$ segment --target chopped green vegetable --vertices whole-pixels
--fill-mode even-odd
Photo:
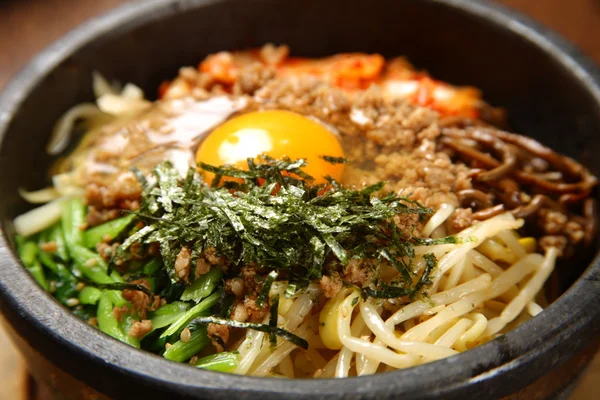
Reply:
[[[58,223],[49,229],[48,237],[47,237],[49,241],[53,241],[56,245],[56,250],[55,254],[64,262],[69,261],[69,256],[65,237],[63,228],[62,223]]]
[[[102,295],[102,291],[101,290],[91,286],[85,286],[79,293],[79,299],[81,304],[85,304],[92,305],[97,304],[97,303]]]
[[[114,306],[113,300],[108,292],[106,292],[99,298],[97,316],[99,329],[105,333],[121,341],[129,344],[135,347],[139,347],[139,343],[136,339],[132,338],[122,330],[113,312]]]
[[[99,255],[84,247],[77,245],[70,245],[70,252],[75,263],[79,271],[87,278],[96,283],[103,284],[113,283],[117,281],[115,274],[107,275],[107,264]]]
[[[174,302],[172,303],[163,305],[154,312],[151,319],[152,323],[152,329],[153,331],[170,325],[176,321],[183,316],[186,311],[189,310],[190,306],[189,304],[182,302]]]
[[[97,244],[115,239],[122,231],[130,225],[135,218],[135,214],[130,214],[123,217],[106,222],[87,230],[83,234],[83,243],[86,248],[95,248]]]
[[[181,340],[177,341],[166,349],[163,355],[166,359],[179,362],[185,361],[193,356],[197,353],[210,342],[207,333],[206,327],[201,327],[191,332],[191,337],[188,342],[184,342]]]
[[[73,247],[83,245],[83,229],[85,222],[86,209],[83,201],[79,198],[72,198],[62,204],[62,225],[64,233],[66,247],[70,252]]]
[[[219,298],[219,293],[214,293],[181,315],[176,321],[172,323],[169,327],[161,336],[162,337],[170,336],[175,333],[189,323],[193,319],[204,313],[212,307],[216,303]]]
[[[32,241],[27,241],[20,246],[19,251],[20,258],[27,269],[38,283],[41,286],[46,290],[48,290],[48,284],[41,264],[37,258],[38,248],[37,244]]]
[[[215,354],[209,356],[198,359],[194,364],[196,367],[209,370],[220,372],[229,372],[235,369],[239,365],[240,356],[238,352],[223,352]]]
[[[193,301],[197,303],[212,293],[220,282],[222,275],[220,268],[213,267],[210,271],[203,275],[186,288],[181,296],[181,300],[186,301]]]

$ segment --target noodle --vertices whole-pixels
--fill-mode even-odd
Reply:
[[[434,344],[439,346],[452,347],[466,331],[469,328],[473,325],[472,321],[466,318],[462,318],[457,322],[449,329],[445,331],[443,335],[438,339],[436,340]]]
[[[487,290],[491,284],[491,276],[484,274],[475,279],[448,290],[431,295],[428,301],[415,301],[394,313],[386,322],[387,325],[396,325],[416,317],[424,313],[433,305],[444,305],[452,303],[472,293]]]
[[[487,331],[490,336],[498,332],[509,322],[515,319],[532,299],[534,298],[535,294],[541,290],[543,284],[547,279],[553,270],[557,253],[556,249],[550,249],[547,253],[545,258],[539,269],[535,274],[525,285],[521,291],[505,308],[499,317],[489,321]]]
[[[472,313],[468,316],[473,322],[472,326],[465,332],[461,335],[459,339],[455,342],[454,347],[457,351],[467,351],[469,345],[474,342],[482,335],[485,330],[487,326],[488,320],[483,314],[479,313]]]
[[[543,308],[538,304],[534,302],[530,302],[529,304],[528,302],[527,309],[528,313],[533,317],[534,317],[543,311]]]
[[[61,207],[62,207],[63,198],[59,198],[20,215],[14,219],[14,228],[18,235],[27,236],[39,232],[51,226],[60,220],[62,213]]]
[[[425,226],[422,230],[422,234],[426,237],[431,235],[433,231],[443,224],[454,211],[456,209],[451,205],[446,203],[441,205],[439,209],[436,212],[429,220]]]
[[[375,304],[375,300],[363,300],[356,291],[345,292],[342,302],[337,305],[337,333],[343,346],[338,353],[332,376],[325,372],[332,367],[332,360],[314,376],[327,376],[346,377],[352,372],[353,359],[357,375],[375,374],[381,362],[389,368],[402,368],[450,356],[488,339],[520,315],[525,308],[532,314],[542,309],[531,301],[553,268],[557,251],[549,251],[545,258],[538,254],[527,254],[512,231],[523,223],[514,219],[508,214],[503,214],[483,222],[458,234],[457,237],[477,237],[462,244],[432,246],[432,250],[442,254],[437,279],[444,278],[444,290],[437,293],[431,293],[429,299],[415,301],[399,309],[385,321],[380,317],[383,309]],[[505,268],[492,261],[476,250],[478,244],[490,238],[503,243],[517,261]],[[477,309],[482,309],[488,314],[497,314],[489,320]],[[367,335],[359,333],[363,324],[367,329]],[[418,259],[415,263],[417,271],[423,267]],[[517,284],[527,281],[520,291]],[[505,295],[508,301],[495,301]],[[352,312],[357,305],[359,309],[358,315]]]

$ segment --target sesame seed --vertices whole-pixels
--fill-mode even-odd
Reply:
[[[186,328],[181,332],[180,337],[181,341],[185,343],[188,343],[191,339],[191,332],[189,328]]]
[[[66,305],[69,307],[74,307],[80,304],[80,303],[79,299],[75,298],[70,298],[66,301]]]
[[[98,262],[97,261],[95,258],[89,258],[85,263],[86,266],[91,267],[97,265]]]

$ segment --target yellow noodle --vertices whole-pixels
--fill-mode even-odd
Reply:
[[[498,332],[509,322],[515,319],[539,291],[553,270],[557,252],[556,248],[550,248],[547,253],[543,263],[539,269],[523,288],[519,294],[505,307],[499,317],[489,321],[486,333],[492,335]]]

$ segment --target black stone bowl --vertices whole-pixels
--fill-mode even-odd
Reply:
[[[81,26],[42,52],[7,88],[0,99],[0,219],[2,226],[0,241],[0,305],[12,336],[21,348],[36,379],[63,393],[60,398],[240,398],[332,398],[489,399],[512,395],[527,398],[557,397],[567,393],[575,378],[596,351],[600,329],[600,263],[598,257],[570,263],[561,278],[565,291],[545,312],[505,336],[460,355],[410,369],[368,377],[333,380],[294,380],[254,378],[202,371],[123,345],[79,320],[36,285],[15,256],[11,219],[28,208],[18,196],[18,187],[37,188],[48,183],[45,172],[50,162],[43,149],[53,124],[66,109],[79,102],[92,100],[91,72],[96,69],[111,78],[136,83],[153,94],[161,80],[174,76],[181,65],[195,65],[209,52],[258,46],[267,42],[288,43],[296,55],[315,56],[347,51],[379,52],[387,56],[404,55],[442,80],[481,87],[488,102],[508,108],[513,128],[587,164],[597,175],[600,171],[600,74],[565,41],[514,12],[479,1],[449,0],[330,1],[218,0],[149,0],[128,4]]]

